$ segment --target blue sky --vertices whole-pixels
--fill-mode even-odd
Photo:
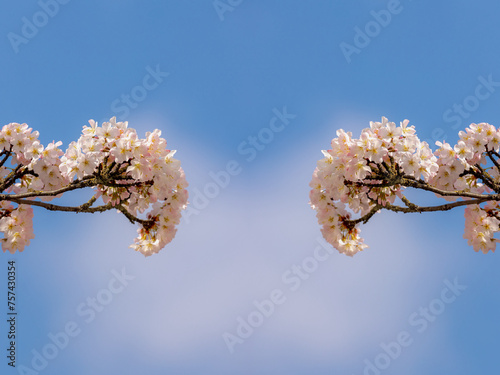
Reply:
[[[370,248],[352,258],[334,252],[303,278],[291,277],[295,265],[307,265],[319,245],[320,228],[308,204],[309,182],[317,161],[339,127],[356,134],[383,115],[396,122],[409,118],[421,139],[457,141],[457,132],[472,122],[487,122],[499,126],[500,115],[499,5],[492,1],[433,2],[420,0],[382,1],[219,1],[216,8],[213,1],[40,1],[0,4],[0,104],[2,124],[24,121],[40,133],[41,142],[76,140],[89,118],[101,121],[116,115],[143,134],[158,127],[181,161],[190,185],[191,200],[231,163],[239,171],[209,199],[181,222],[176,238],[160,254],[146,258],[128,248],[136,229],[117,213],[95,215],[51,213],[35,208],[35,238],[23,254],[1,255],[0,280],[6,280],[7,260],[16,259],[18,270],[17,370],[7,366],[5,357],[0,364],[2,374],[18,374],[21,365],[37,374],[104,374],[127,373],[170,374],[375,374],[492,374],[497,368],[499,262],[494,254],[476,254],[463,238],[463,210],[425,215],[378,214],[361,231]],[[275,301],[245,339],[229,348],[223,338],[237,333],[241,320],[258,317],[257,307]],[[0,344],[7,349],[6,286],[3,281]],[[277,112],[289,116],[281,132],[266,131]],[[51,337],[65,337],[67,328],[73,335],[53,354]],[[251,147],[250,136],[272,136],[266,145]],[[33,367],[33,359],[45,350],[50,358]],[[66,202],[82,203],[85,194],[65,197]],[[107,303],[93,308],[88,301],[94,298]]]

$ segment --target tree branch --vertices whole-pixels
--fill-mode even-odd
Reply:
[[[421,207],[411,203],[411,208],[410,206],[406,207],[402,207],[394,205],[388,203],[384,206],[380,207],[396,212],[411,213],[416,212],[420,213],[423,212],[446,211],[450,210],[453,208],[461,206],[475,204],[479,204],[491,200],[487,198],[481,198],[479,199],[475,199],[460,201],[455,202],[437,206],[427,206]]]
[[[95,201],[93,196],[88,202],[77,207],[66,206],[62,206],[44,202],[27,199],[23,199],[13,198],[9,200],[13,202],[19,204],[30,205],[42,207],[50,211],[59,211],[81,213],[88,213],[103,212],[109,210],[117,208],[109,203],[108,204],[95,207],[90,207]]]
[[[412,176],[401,174],[398,168],[394,168],[393,163],[389,166],[386,162],[378,163],[368,162],[373,174],[368,176],[362,181],[354,181],[344,180],[344,184],[352,189],[359,187],[368,187],[370,191],[374,188],[379,188],[399,186],[408,187],[429,191],[442,196],[450,196],[460,198],[472,198],[436,206],[419,206],[411,202],[403,195],[398,195],[406,207],[399,206],[388,203],[382,205],[371,199],[373,206],[369,212],[356,220],[343,220],[344,225],[350,229],[360,223],[366,223],[377,212],[382,209],[386,209],[395,212],[411,213],[416,212],[420,213],[424,212],[443,211],[451,210],[456,207],[474,204],[479,204],[488,201],[500,201],[500,194],[481,194],[464,191],[446,191],[431,186],[421,179],[418,180]],[[497,185],[488,173],[482,168],[476,165],[477,170],[472,169],[468,172],[484,181],[486,185],[496,192]],[[492,151],[488,153],[496,165],[499,164],[492,158],[491,154],[495,153],[500,157],[496,152]],[[372,180],[380,180],[380,183],[373,183]]]
[[[0,194],[0,201],[5,200],[9,201],[15,199],[19,199],[32,197],[49,196],[56,196],[65,192],[78,189],[80,188],[91,187],[96,185],[95,181],[92,182],[93,176],[87,176],[79,180],[76,180],[66,186],[62,188],[50,191],[34,191],[25,193],[17,194]]]
[[[0,154],[0,156],[4,156],[2,160],[0,162],[0,167],[2,167],[5,163],[11,154],[12,146],[10,146],[10,150],[8,150],[4,149]]]
[[[369,183],[357,181],[356,182],[347,180],[343,183],[347,185],[353,185],[371,187],[391,187],[395,185],[400,185],[406,187],[411,187],[428,191],[444,196],[466,197],[470,198],[481,199],[486,198],[489,200],[500,200],[500,194],[481,194],[464,191],[447,191],[430,186],[424,180],[417,180],[413,177],[408,175],[404,175],[400,177],[392,176],[376,177],[375,179],[385,180],[389,182],[377,183]]]
[[[359,223],[367,223],[372,216],[380,210],[381,206],[377,204],[375,204],[371,210],[368,213],[361,217],[355,220],[349,220],[347,219],[343,220],[343,224],[347,227],[351,229],[352,228]]]
[[[124,214],[127,218],[132,224],[139,223],[145,227],[151,227],[153,223],[154,224],[155,220],[151,219],[150,220],[146,220],[140,219],[130,213],[122,204],[119,204],[114,207],[115,208]]]
[[[479,178],[491,189],[496,192],[497,192],[498,189],[494,181],[488,173],[478,164],[474,166],[479,170],[479,174],[477,171],[472,170],[472,174],[477,178]]]

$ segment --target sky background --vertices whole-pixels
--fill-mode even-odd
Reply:
[[[191,200],[211,184],[213,175],[225,170],[229,161],[236,161],[241,171],[200,208],[181,222],[175,239],[160,253],[147,258],[129,248],[137,229],[118,213],[90,214],[53,213],[35,208],[34,229],[36,237],[23,253],[1,255],[0,268],[0,373],[5,374],[309,374],[349,375],[370,374],[498,374],[500,262],[495,254],[475,253],[463,238],[463,209],[426,215],[378,214],[361,231],[369,248],[352,258],[334,252],[299,284],[287,282],[293,265],[300,265],[313,254],[321,234],[314,211],[308,206],[309,183],[316,164],[340,127],[357,137],[362,129],[384,116],[397,123],[408,118],[422,140],[456,142],[458,131],[474,121],[500,125],[500,27],[497,1],[266,1],[219,1],[219,12],[212,1],[151,1],[116,0],[62,1],[43,0],[0,3],[0,116],[2,123],[25,122],[39,132],[42,143],[61,140],[64,148],[78,137],[90,118],[100,122],[115,115],[143,134],[158,127],[186,171]],[[7,367],[7,260],[17,261],[17,369]],[[257,303],[267,299],[277,290],[282,301],[243,342],[228,348],[223,334],[237,335],[238,323],[255,315]],[[265,147],[250,154],[247,138],[265,131],[276,112],[285,110],[294,117]],[[50,337],[64,331],[68,324],[76,326],[78,333],[53,354]],[[389,358],[382,349],[406,331],[411,343]],[[91,318],[86,299],[112,295],[112,300]],[[453,282],[466,286],[450,304],[441,302],[442,291]],[[120,293],[106,291],[117,272],[130,276]],[[159,71],[157,87],[147,90],[140,87],[150,71]],[[37,370],[32,360],[45,350],[51,358]],[[438,311],[423,328],[421,307]],[[90,192],[68,196],[65,201],[81,205]],[[136,95],[132,105],[121,102],[122,95]],[[420,202],[437,202],[423,195]],[[375,362],[384,369],[368,369]],[[372,34],[364,40],[359,31]]]

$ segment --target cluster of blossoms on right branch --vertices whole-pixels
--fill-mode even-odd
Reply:
[[[353,138],[351,133],[340,129],[331,143],[331,149],[323,152],[324,158],[319,160],[311,181],[310,204],[317,212],[317,216],[324,238],[340,252],[351,256],[367,247],[360,235],[360,224],[365,223],[375,214],[383,209],[402,213],[444,211],[460,206],[465,206],[465,226],[464,237],[475,251],[489,252],[494,251],[498,240],[493,237],[500,228],[500,131],[488,123],[472,124],[464,131],[459,131],[459,141],[453,146],[445,142],[436,142],[438,149],[433,152],[427,143],[419,140],[408,120],[403,121],[399,126],[383,117],[381,122],[370,122],[370,127],[362,130],[359,139]],[[404,194],[407,188],[426,190],[445,200],[449,203],[433,206],[419,206],[409,200]]]

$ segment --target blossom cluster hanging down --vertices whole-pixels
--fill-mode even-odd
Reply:
[[[324,158],[319,160],[311,181],[310,204],[317,212],[317,216],[324,238],[340,252],[351,256],[367,247],[360,235],[359,225],[368,221],[374,214],[383,209],[404,213],[417,212],[444,211],[460,206],[465,206],[465,228],[464,237],[475,251],[494,251],[498,240],[493,237],[500,228],[500,153],[500,131],[488,123],[472,124],[465,130],[459,133],[459,141],[453,146],[445,142],[436,142],[438,148],[434,153],[427,143],[419,140],[416,135],[414,126],[408,126],[409,121],[405,120],[399,126],[383,117],[381,122],[370,122],[370,127],[363,130],[358,140],[341,129],[331,143],[331,149],[323,152]],[[452,203],[426,207],[422,207],[413,203],[403,194],[406,188],[426,190]],[[353,218],[354,213],[359,215],[358,219]]]
[[[71,143],[65,152],[60,149],[62,142],[53,142],[44,147],[38,140],[39,133],[24,124],[13,123],[3,126],[0,132],[0,229],[4,236],[1,240],[3,252],[23,251],[34,237],[32,224],[33,212],[31,206],[40,206],[49,210],[92,213],[116,209],[123,214],[133,223],[139,223],[138,235],[131,247],[147,256],[156,253],[173,239],[183,210],[187,204],[187,183],[179,161],[173,158],[175,151],[168,150],[159,130],[147,133],[145,139],[140,139],[133,128],[129,128],[127,122],[119,122],[113,117],[109,122],[105,122],[100,126],[91,119],[78,140]],[[75,207],[61,206],[47,202],[65,193],[87,187],[94,188],[94,194],[87,202]],[[104,205],[95,205],[100,197]],[[5,164],[10,159],[11,167]]]

